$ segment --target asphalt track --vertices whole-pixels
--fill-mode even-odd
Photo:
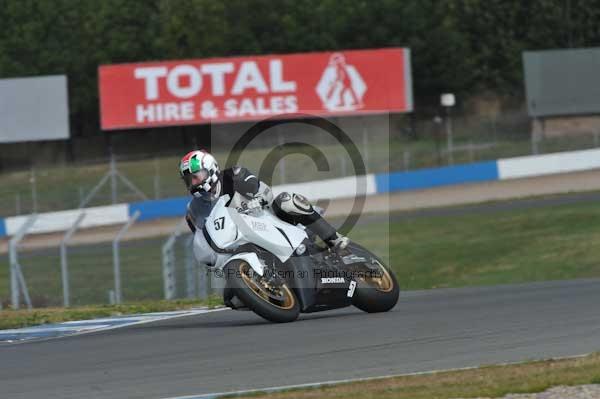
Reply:
[[[600,279],[477,288],[451,289],[407,292],[402,294],[399,304],[388,314],[366,314],[352,308],[301,316],[298,321],[288,324],[270,324],[249,312],[224,311],[98,333],[47,341],[0,346],[0,398],[159,398],[413,372],[582,354],[600,349]]]

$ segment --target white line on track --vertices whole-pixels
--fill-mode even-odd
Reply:
[[[43,326],[31,327],[20,329],[4,330],[0,330],[0,344],[19,344],[29,342],[36,342],[67,337],[71,337],[94,332],[106,331],[154,322],[221,311],[230,309],[225,307],[210,309],[192,309],[173,312],[162,312],[131,316],[132,317],[125,316],[121,318],[116,317],[99,319],[75,321],[66,322],[51,326]],[[55,336],[38,337],[40,333],[53,333],[51,332],[65,333]],[[8,339],[2,340],[2,335],[6,336],[11,335],[20,337],[17,339]]]
[[[316,388],[341,384],[371,381],[392,378],[414,376],[436,374],[450,372],[471,370],[480,368],[482,366],[471,366],[473,367],[454,368],[428,371],[389,375],[361,378],[337,380],[293,385],[263,388],[257,389],[243,390],[205,394],[182,396],[163,398],[164,399],[218,399],[224,397],[231,397],[261,393],[272,393],[294,389],[309,388]],[[523,364],[533,361],[552,361],[581,358],[591,355],[592,353],[578,355],[561,357],[557,357],[535,360],[530,360],[515,362],[501,363],[495,365],[497,366],[506,366]]]

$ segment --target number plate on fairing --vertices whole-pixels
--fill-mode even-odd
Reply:
[[[220,248],[226,248],[234,242],[235,242],[238,236],[238,229],[231,217],[228,208],[221,208],[216,211],[205,224],[207,230],[214,243]]]

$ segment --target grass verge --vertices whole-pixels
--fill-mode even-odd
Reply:
[[[600,383],[600,354],[596,353],[583,357],[558,360],[537,361],[511,365],[489,366],[473,369],[378,379],[334,385],[317,388],[296,389],[274,393],[255,393],[241,397],[280,399],[299,398],[303,399],[316,398],[339,398],[418,399],[472,398],[479,397],[496,398],[511,393],[528,393],[541,392],[556,385],[578,385],[594,383]]]
[[[394,215],[390,216],[390,223],[375,223],[357,227],[349,234],[352,238],[381,256],[392,266],[403,289],[419,289],[507,284],[542,281],[600,277],[600,228],[600,203],[580,203],[540,207],[531,209],[508,210],[486,213],[475,213],[394,220]]]
[[[51,323],[55,323],[78,320],[83,320],[124,315],[189,309],[194,307],[205,306],[211,308],[223,303],[219,297],[210,297],[204,301],[194,300],[152,301],[115,305],[93,306],[70,308],[50,308],[36,309],[31,311],[25,310],[16,310],[6,309],[0,312],[0,329],[20,328],[30,326]]]

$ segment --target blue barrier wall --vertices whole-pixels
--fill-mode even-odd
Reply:
[[[496,161],[459,165],[439,168],[425,169],[415,171],[380,174],[375,175],[377,193],[383,193],[393,191],[402,191],[428,188],[447,185],[498,180],[499,176]],[[133,215],[138,209],[141,213],[140,221],[156,219],[166,217],[174,217],[183,216],[186,211],[186,206],[191,197],[179,197],[160,200],[145,201],[129,204],[129,216]]]
[[[388,174],[377,174],[376,179],[377,193],[382,193],[394,191],[402,191],[428,188],[447,185],[498,180],[499,178],[497,163],[495,160],[488,162],[483,162],[438,168],[424,169],[406,172],[396,172]]]
[[[141,213],[139,221],[149,220],[166,217],[176,217],[185,215],[187,208],[187,203],[190,201],[191,197],[178,197],[176,198],[171,198],[160,200],[155,200],[133,203],[129,204],[129,216],[133,215],[138,209]]]
[[[2,237],[6,235],[6,228],[4,219],[0,219],[0,237]]]

